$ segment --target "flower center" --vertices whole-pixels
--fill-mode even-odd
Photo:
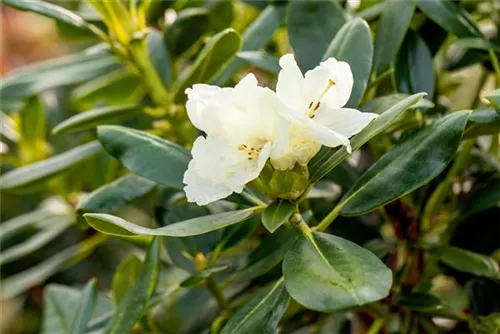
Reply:
[[[252,160],[257,158],[262,148],[263,147],[258,148],[250,147],[244,144],[240,144],[238,147],[238,150],[241,151],[245,151],[247,152],[248,160]]]
[[[317,111],[320,106],[320,102],[321,100],[331,87],[332,87],[336,84],[333,80],[329,79],[327,85],[324,90],[320,93],[319,97],[314,101],[311,101],[308,107],[307,113],[307,117],[313,119]]]

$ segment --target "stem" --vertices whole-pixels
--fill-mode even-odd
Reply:
[[[331,223],[336,219],[344,205],[344,202],[340,202],[342,203],[338,203],[335,207],[319,224],[313,228],[313,230],[318,231],[322,231],[326,230]]]
[[[217,301],[219,306],[222,310],[229,310],[230,308],[229,304],[223,294],[221,290],[211,276],[206,279],[206,283],[207,287],[211,292]]]
[[[312,237],[312,232],[310,228],[304,220],[301,214],[299,213],[295,213],[290,219],[290,221],[291,225],[295,228],[302,234],[307,237],[311,239]]]
[[[375,320],[370,327],[367,332],[367,334],[378,334],[383,327],[385,323],[385,319],[381,318],[379,318]]]
[[[422,229],[427,230],[430,228],[433,214],[438,211],[447,194],[452,183],[467,162],[470,156],[470,153],[476,140],[472,139],[464,142],[462,149],[458,153],[452,166],[445,178],[438,186],[432,194],[426,204],[422,217]]]
[[[496,79],[496,85],[497,87],[500,86],[500,63],[494,51],[495,50],[490,49],[488,50],[493,67],[495,71]]]

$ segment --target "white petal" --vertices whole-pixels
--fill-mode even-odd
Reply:
[[[309,96],[311,101],[317,100],[321,94],[328,86],[329,80],[333,81],[334,85],[326,92],[320,101],[322,105],[327,105],[331,108],[342,108],[348,101],[352,92],[353,82],[353,75],[349,64],[345,62],[340,62],[333,58],[328,58],[318,66],[305,74],[305,84],[308,96]]]
[[[204,178],[197,173],[196,163],[193,159],[189,164],[187,171],[185,172],[183,181],[186,185],[184,189],[187,198],[189,202],[194,202],[201,206],[201,205],[205,205],[228,196],[232,193],[231,189],[222,184],[217,183],[207,178]]]
[[[290,108],[296,110],[302,110],[306,112],[309,100],[304,89],[304,83],[305,85],[304,77],[297,64],[293,54],[286,54],[279,59],[279,64],[281,68],[278,77],[276,92],[279,98]]]
[[[361,112],[355,109],[344,108],[338,109],[320,108],[315,116],[314,120],[319,123],[340,134],[348,138],[358,133],[370,123],[374,119],[378,116],[377,114]]]
[[[243,88],[243,89],[256,86],[258,85],[258,82],[254,74],[252,73],[248,73],[244,78],[240,80],[240,82],[234,87],[237,88]]]
[[[211,85],[203,84],[197,84],[190,88],[186,89],[185,93],[187,94],[188,98],[186,105],[188,116],[193,125],[198,129],[203,130],[205,121],[204,118],[203,108],[205,101],[209,100],[223,89],[219,87]]]

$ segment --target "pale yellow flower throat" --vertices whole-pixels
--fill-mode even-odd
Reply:
[[[315,115],[320,106],[320,102],[321,100],[331,87],[332,87],[336,84],[333,80],[329,79],[327,85],[324,90],[320,93],[319,97],[314,101],[310,102],[307,112],[307,117],[312,118],[314,118]]]
[[[240,144],[238,147],[238,150],[243,151],[247,151],[248,159],[248,160],[252,160],[258,157],[259,154],[261,150],[261,148],[257,148],[249,147],[248,146],[244,144]]]

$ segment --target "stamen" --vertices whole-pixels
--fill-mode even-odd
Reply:
[[[320,101],[328,91],[328,90],[336,84],[334,80],[329,79],[326,87],[320,94],[316,101],[310,103],[309,106],[308,110],[307,115],[309,118],[313,118],[313,117],[320,106]]]

